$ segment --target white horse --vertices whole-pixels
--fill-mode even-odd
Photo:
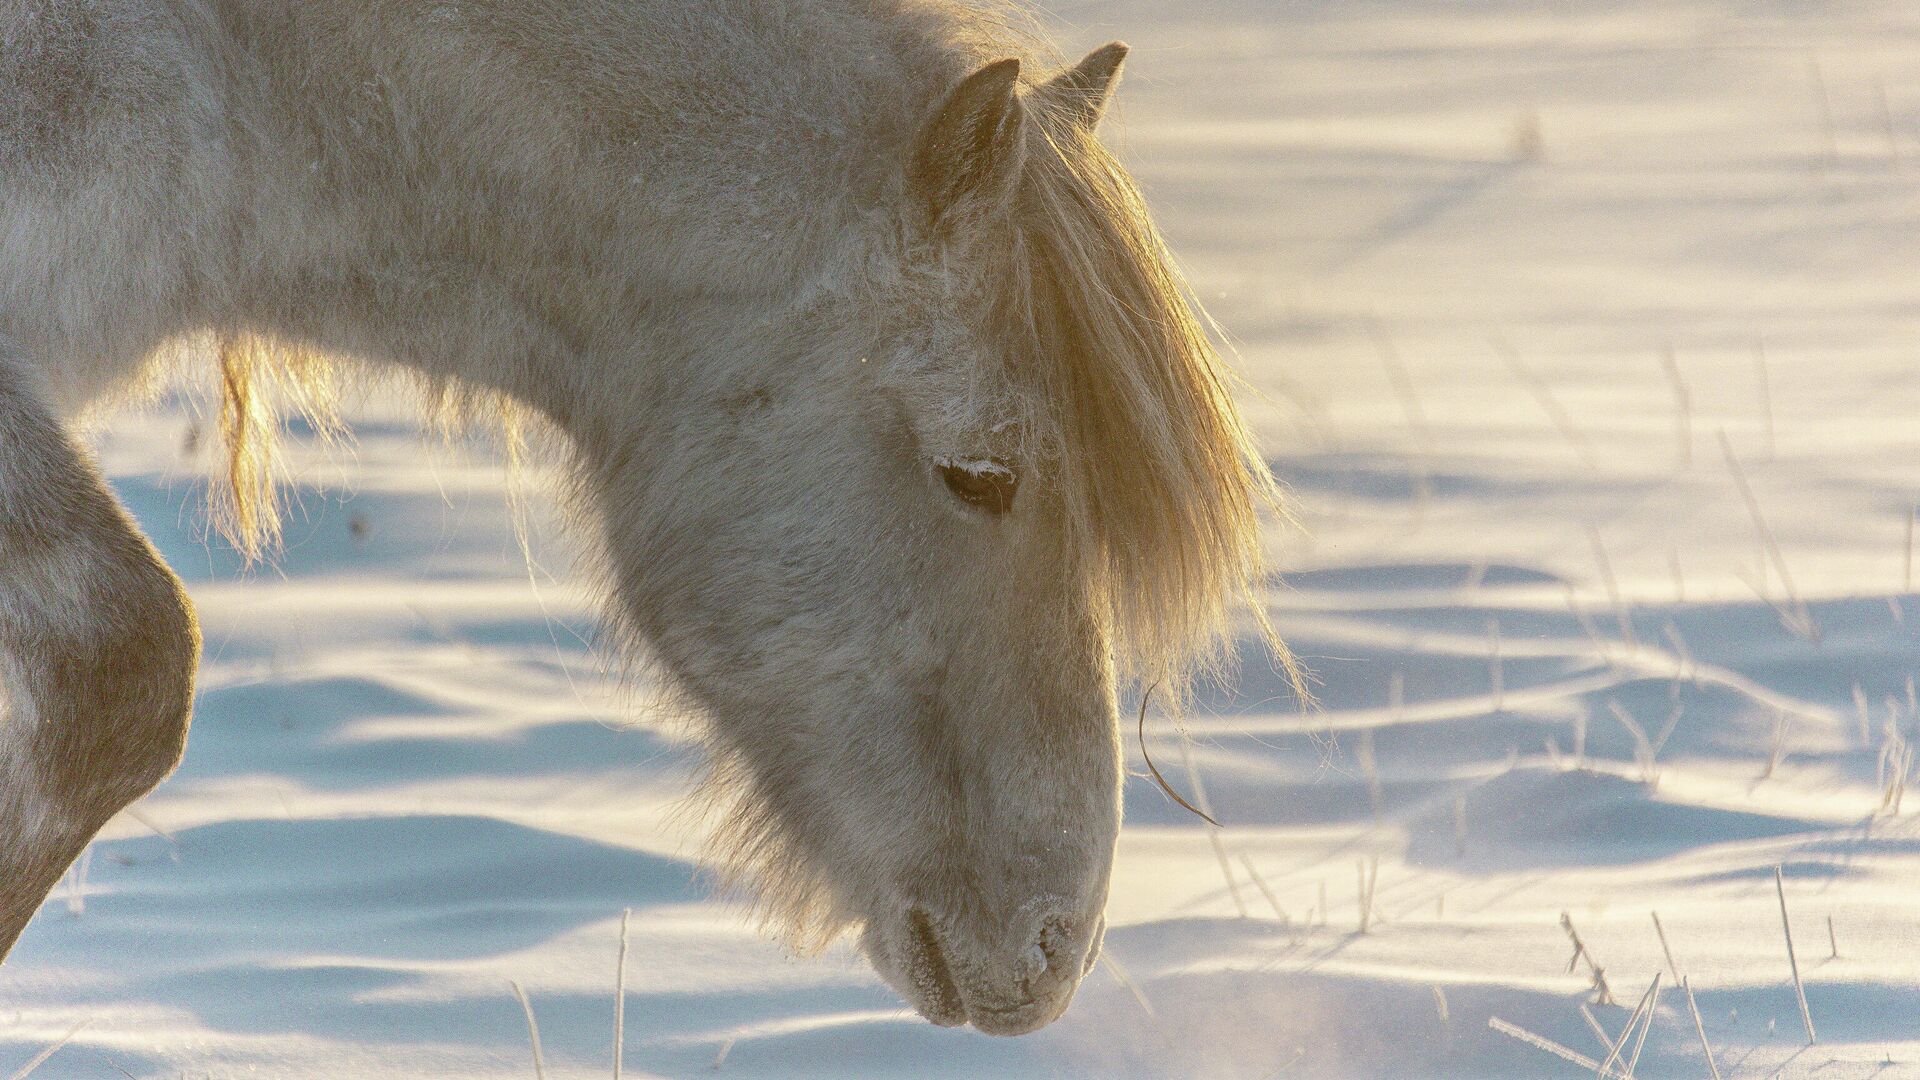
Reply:
[[[0,0],[0,909],[0,956],[102,823],[167,776],[184,749],[199,640],[188,600],[65,426],[151,384],[159,357],[208,354],[224,400],[234,532],[250,548],[272,537],[273,509],[258,468],[277,429],[261,380],[313,390],[326,375],[404,371],[428,393],[513,410],[553,433],[596,548],[620,654],[646,656],[699,711],[727,809],[720,858],[796,941],[857,929],[876,969],[932,1022],[1019,1034],[1060,1016],[1097,953],[1120,814],[1116,682],[1179,684],[1222,653],[1230,611],[1262,583],[1256,517],[1273,490],[1229,397],[1227,378],[1130,180],[1092,135],[1126,51],[1116,42],[1057,74],[1006,13],[944,0]]]

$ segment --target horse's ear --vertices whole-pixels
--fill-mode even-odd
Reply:
[[[908,168],[910,187],[925,205],[931,223],[939,230],[955,220],[1003,205],[1012,193],[1022,165],[1024,109],[1016,92],[1020,60],[1009,58],[990,63],[968,76],[951,92],[921,136]]]
[[[1114,41],[1092,52],[1076,66],[1059,74],[1042,86],[1037,93],[1064,109],[1083,127],[1090,129],[1096,125],[1104,112],[1129,49],[1124,42]]]

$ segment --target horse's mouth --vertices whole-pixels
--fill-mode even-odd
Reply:
[[[911,1002],[928,1020],[940,1026],[958,1026],[969,1022],[964,1000],[952,977],[946,958],[930,920],[924,910],[916,907],[909,912],[908,956],[902,958],[900,965],[917,993]]]

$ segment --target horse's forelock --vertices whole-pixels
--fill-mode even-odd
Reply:
[[[1029,170],[1015,210],[1013,254],[997,319],[1042,384],[1059,432],[1061,474],[1056,479],[1082,569],[1103,604],[1123,671],[1139,681],[1164,683],[1177,694],[1195,674],[1216,672],[1231,659],[1231,618],[1243,600],[1274,659],[1291,674],[1295,665],[1268,627],[1261,598],[1265,568],[1259,529],[1261,510],[1279,510],[1278,491],[1232,400],[1232,377],[1206,333],[1200,311],[1126,172],[1075,115],[1031,99]]]

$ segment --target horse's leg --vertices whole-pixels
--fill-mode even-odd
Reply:
[[[175,767],[184,746],[200,639],[190,607],[176,580],[120,506],[85,453],[75,446],[36,392],[30,371],[0,338],[0,961],[63,873],[110,817],[157,785]]]

